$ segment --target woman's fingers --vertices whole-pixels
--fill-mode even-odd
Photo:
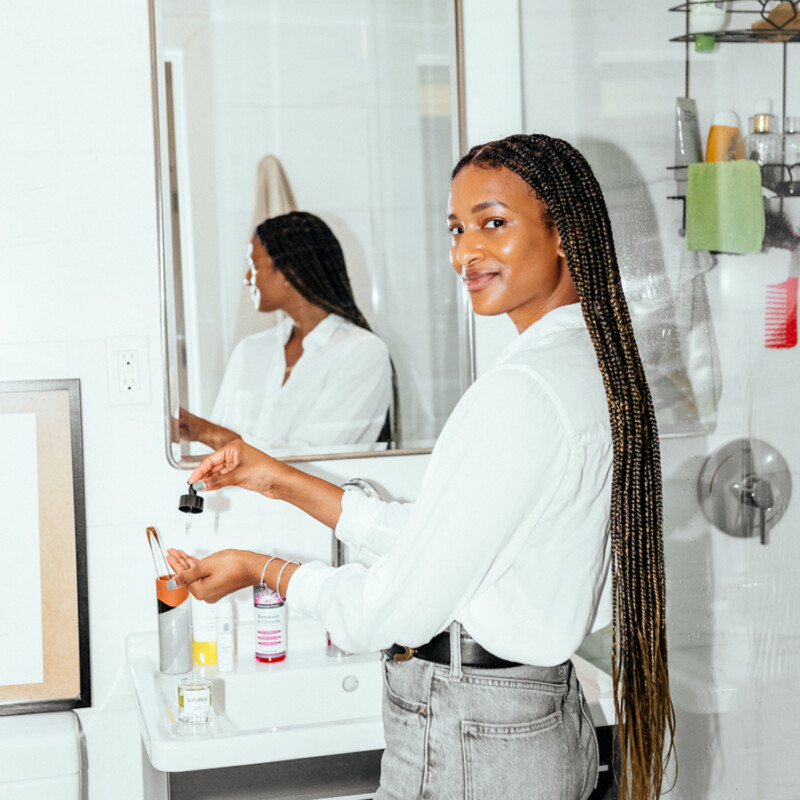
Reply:
[[[173,548],[169,548],[167,552],[167,560],[172,564],[173,562],[182,569],[187,569],[197,563],[198,559],[194,556],[190,555],[179,549]]]
[[[228,486],[237,486],[271,496],[277,476],[287,467],[259,450],[245,443],[240,439],[236,439],[206,458],[191,474],[188,483],[203,482],[202,491],[214,490]]]
[[[232,592],[253,584],[257,579],[253,578],[253,562],[260,564],[263,557],[251,552],[228,549],[218,552],[199,560],[180,551],[170,551],[168,559],[173,559],[176,564],[190,564],[175,575],[176,586],[187,586],[192,594],[197,598],[212,603]]]
[[[217,489],[235,482],[232,480],[226,480],[225,476],[235,468],[238,462],[238,443],[244,444],[239,440],[235,440],[206,458],[201,463],[191,474],[187,482],[191,484],[201,481],[205,483],[205,490]]]
[[[198,559],[185,553],[184,551],[171,548],[167,550],[167,561],[177,574],[189,569],[197,563]]]

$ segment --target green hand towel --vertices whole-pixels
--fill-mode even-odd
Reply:
[[[765,217],[761,186],[761,173],[759,165],[755,161],[745,160],[726,162],[702,163],[689,163],[686,203],[687,227],[687,244],[689,250],[705,250],[735,253],[754,253],[761,252],[765,229]]]

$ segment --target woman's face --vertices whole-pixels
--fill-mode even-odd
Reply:
[[[245,281],[249,286],[251,299],[255,310],[265,312],[273,311],[283,308],[283,290],[287,282],[283,274],[276,269],[271,258],[258,237],[252,237],[250,244],[248,258],[249,267]]]
[[[448,221],[451,238],[450,258],[453,268],[462,275],[471,297],[473,310],[480,315],[508,314],[520,333],[553,308],[578,301],[557,229],[545,225],[540,198],[523,179],[507,168],[483,168],[470,164],[459,172],[451,184]]]

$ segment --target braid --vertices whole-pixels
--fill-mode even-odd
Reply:
[[[336,236],[322,219],[308,212],[294,211],[267,219],[257,227],[255,233],[270,256],[275,267],[305,299],[329,313],[337,314],[357,326],[370,331],[370,326],[355,301],[346,268],[343,252]],[[391,449],[401,437],[401,431],[398,382],[394,365],[390,358],[392,390],[392,403],[378,441],[387,443]]]
[[[305,299],[329,313],[335,313],[361,328],[372,330],[356,304],[346,269],[344,257],[340,244],[333,233],[323,220],[308,212],[294,212],[267,219],[257,227],[256,234],[270,256],[276,269],[282,273],[292,285]]]
[[[557,227],[596,355],[607,397],[613,448],[610,524],[613,622],[612,627],[612,669],[621,765],[619,777],[620,797],[647,800],[659,797],[667,763],[673,754],[674,715],[668,680],[660,454],[655,414],[622,288],[607,210],[599,184],[583,156],[567,142],[538,134],[518,135],[472,148],[454,168],[453,177],[469,163],[484,168],[506,167],[524,179],[542,200],[546,222]],[[669,732],[669,748],[664,755],[666,728]]]

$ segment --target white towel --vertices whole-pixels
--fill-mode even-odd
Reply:
[[[297,209],[292,189],[281,163],[275,155],[269,154],[261,159],[257,167],[255,206],[252,221],[246,234],[248,242],[256,229],[265,219],[285,214]],[[262,313],[254,312],[248,292],[242,291],[236,317],[232,346],[247,336],[274,326],[284,317],[279,313]]]
[[[276,156],[270,154],[263,157],[259,163],[257,171],[255,207],[250,230],[250,235],[266,219],[288,213],[297,210],[293,192],[281,163]]]

